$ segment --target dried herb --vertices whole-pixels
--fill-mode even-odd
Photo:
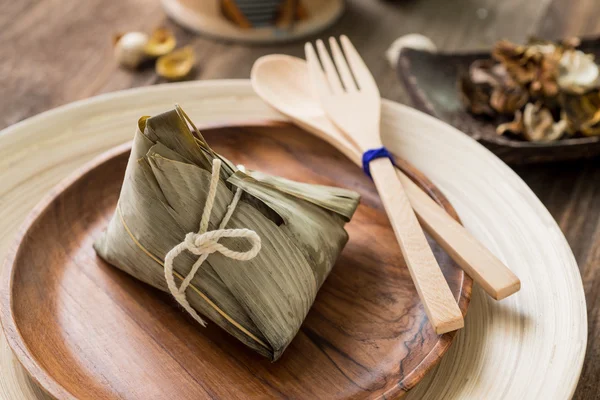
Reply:
[[[516,135],[520,135],[523,134],[524,130],[523,118],[523,114],[520,110],[516,110],[513,121],[503,123],[497,126],[496,131],[499,135],[503,135],[508,132],[512,133]]]
[[[510,42],[504,40],[497,43],[492,52],[493,58],[502,64],[510,75],[515,81],[520,86],[527,89],[533,97],[543,96],[548,97],[556,96],[558,92],[558,85],[556,81],[558,76],[558,69],[561,53],[556,45],[549,43],[537,43],[530,45],[516,45]]]
[[[576,135],[600,135],[600,69],[596,63],[593,56],[576,49],[580,42],[576,37],[559,43],[532,39],[527,45],[520,45],[504,40],[497,43],[492,52],[493,59],[477,60],[470,65],[469,72],[459,78],[459,90],[466,109],[473,114],[506,120],[506,117],[512,117],[512,121],[500,123],[497,127],[497,132],[501,135],[509,133],[520,137],[525,140],[537,142],[558,140],[564,137]]]
[[[166,55],[175,49],[176,45],[176,40],[174,34],[169,30],[165,28],[157,28],[153,32],[145,46],[144,50],[147,55],[154,58]]]
[[[562,115],[567,124],[567,129],[571,134],[580,133],[586,136],[591,136],[600,135],[600,89],[595,89],[581,95],[579,94],[566,92],[561,94]]]
[[[481,114],[492,116],[499,114],[507,114],[511,115],[525,105],[529,97],[527,92],[520,87],[508,74],[503,65],[494,63],[492,60],[477,60],[470,66],[468,75],[462,77],[459,83],[463,100],[465,104],[473,114]]]
[[[527,140],[535,142],[545,142],[558,140],[564,133],[566,128],[566,121],[562,120],[558,122],[555,122],[551,112],[540,103],[534,104],[528,103],[524,108],[522,120],[523,120],[523,129],[522,134]]]

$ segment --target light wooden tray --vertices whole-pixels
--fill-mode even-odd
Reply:
[[[168,15],[182,25],[196,32],[217,38],[232,41],[250,43],[272,43],[296,40],[316,33],[327,28],[339,18],[344,10],[344,0],[302,0],[307,11],[308,19],[296,22],[292,30],[284,30],[273,27],[266,27],[251,29],[243,29],[238,27],[223,16],[217,0],[161,0],[163,7]]]
[[[457,335],[453,345],[436,369],[404,398],[411,399],[567,399],[573,394],[581,369],[587,340],[587,323],[585,301],[577,265],[565,239],[552,217],[521,179],[487,150],[455,129],[417,111],[392,102],[384,102],[382,130],[385,144],[425,173],[444,193],[457,210],[465,226],[518,274],[523,284],[521,292],[499,303],[490,299],[475,286],[464,330]],[[19,226],[33,206],[60,180],[94,156],[131,138],[131,122],[144,114],[153,115],[179,102],[196,122],[205,123],[254,119],[284,119],[267,106],[253,93],[249,81],[190,82],[150,87],[108,94],[62,107],[14,125],[0,134],[0,234],[0,256],[4,256]],[[0,354],[0,397],[11,399],[36,399],[45,396],[27,377],[3,339]]]

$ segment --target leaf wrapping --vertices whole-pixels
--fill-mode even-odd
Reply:
[[[244,192],[226,228],[247,228],[255,231],[261,238],[262,246],[257,256],[249,261],[235,261],[215,252],[209,256],[193,279],[185,294],[193,308],[257,352],[273,360],[278,359],[298,331],[319,290],[348,239],[344,225],[352,216],[358,204],[359,194],[345,189],[300,183],[254,171],[240,171],[229,161],[212,150],[182,110],[178,108],[151,118],[143,117],[139,122],[116,211],[106,230],[94,245],[100,257],[134,277],[163,291],[167,291],[163,263],[165,255],[185,238],[186,233],[197,231],[206,199],[211,175],[212,160],[217,157],[223,161],[217,191],[208,230],[217,229],[238,187]],[[176,281],[180,284],[197,257],[185,251],[175,261]],[[233,250],[244,251],[250,246],[245,240],[228,238],[221,242]]]

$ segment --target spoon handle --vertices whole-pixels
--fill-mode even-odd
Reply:
[[[518,277],[508,268],[481,243],[468,233],[465,228],[454,219],[408,177],[400,169],[396,169],[397,177],[402,184],[418,219],[421,225],[464,271],[492,297],[496,300],[500,300],[518,291],[521,285]]]

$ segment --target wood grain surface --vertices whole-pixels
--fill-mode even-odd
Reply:
[[[117,69],[111,55],[111,37],[114,32],[128,30],[149,30],[163,24],[174,29],[181,44],[192,44],[199,61],[193,79],[234,78],[248,78],[253,60],[262,55],[277,52],[302,56],[302,43],[252,48],[210,41],[179,28],[167,20],[157,0],[89,0],[84,2],[76,0],[1,0],[0,5],[0,48],[3,56],[0,62],[0,129],[48,109],[97,94],[162,82],[150,68],[136,73]],[[532,33],[548,39],[570,35],[592,35],[600,33],[600,11],[595,0],[572,1],[568,0],[507,0],[500,2],[492,0],[408,0],[404,1],[348,0],[348,10],[337,25],[325,34],[347,33],[360,51],[377,80],[383,97],[407,103],[408,97],[382,55],[394,38],[407,33],[417,32],[427,35],[443,50],[486,50],[500,37],[520,42]],[[565,234],[579,264],[586,292],[589,323],[589,334],[586,359],[575,399],[595,399],[600,391],[600,200],[600,166],[596,160],[563,163],[554,165],[518,167],[516,171],[532,188],[552,214]]]
[[[347,229],[351,238],[317,298],[298,335],[278,362],[272,363],[251,351],[212,323],[204,330],[176,306],[172,298],[108,265],[96,255],[91,245],[106,227],[117,202],[129,153],[129,146],[121,146],[83,169],[49,195],[30,217],[20,243],[14,247],[4,271],[2,283],[2,318],[10,345],[37,382],[58,398],[196,398],[243,399],[278,398],[361,399],[395,398],[414,386],[448,349],[456,332],[438,336],[429,323],[374,187],[362,171],[329,145],[291,125],[264,126],[202,130],[203,135],[217,152],[246,167],[312,183],[340,185],[359,191],[364,199]],[[451,300],[466,314],[473,283],[434,241],[430,241],[436,258],[452,291]],[[403,170],[457,219],[455,211],[430,181],[404,161]]]

